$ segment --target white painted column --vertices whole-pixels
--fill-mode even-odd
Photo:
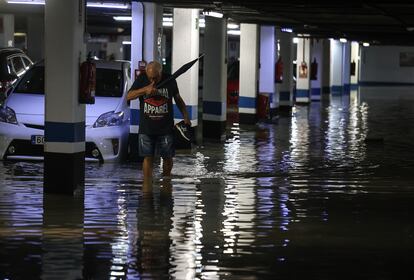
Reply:
[[[344,90],[342,91],[346,94],[349,94],[350,92],[350,85],[351,81],[350,78],[350,73],[351,53],[351,45],[348,41],[347,43],[343,43],[343,69],[343,86]]]
[[[183,65],[195,59],[199,56],[199,9],[188,9],[174,8],[173,17],[174,24],[173,28],[172,67],[172,72],[174,72]],[[187,106],[187,110],[191,120],[192,126],[198,126],[198,94],[199,66],[197,62],[193,67],[179,77],[177,81],[180,94]],[[182,120],[182,114],[174,104],[174,117],[176,122]]]
[[[317,66],[317,71],[316,80],[311,80],[311,100],[313,101],[317,101],[321,100],[322,88],[322,78],[324,69],[323,68],[324,63],[323,62],[323,41],[321,40],[315,40],[314,38],[313,42],[311,59],[311,63],[314,63],[316,60]]]
[[[343,93],[343,65],[342,67],[343,59],[343,48],[342,44],[339,40],[335,40],[331,39],[330,42],[330,91],[332,95],[339,95]]]
[[[352,42],[351,45],[351,63],[355,63],[355,71],[351,77],[350,76],[351,82],[351,90],[357,90],[359,81],[358,82],[359,72],[360,59],[359,56],[359,48],[360,46],[358,42]]]
[[[44,30],[45,32],[44,17],[42,16],[37,16],[33,15],[28,17],[27,32],[27,52],[29,57],[35,62],[44,59],[45,53],[44,49],[45,45],[44,39],[45,41]]]
[[[163,10],[162,6],[152,3],[131,1],[131,8],[132,21],[131,26],[131,72],[132,80],[135,80],[135,70],[138,69],[138,63],[143,60],[147,62],[147,63],[154,60],[161,62],[161,58],[162,30],[162,18]],[[139,99],[134,99],[130,104],[131,113],[130,122],[130,146],[131,158],[138,158],[138,142],[139,120]]]
[[[322,69],[321,73],[322,79],[322,93],[325,94],[329,94],[330,92],[330,82],[331,62],[331,44],[330,40],[324,38],[323,43],[323,50]]]
[[[85,105],[79,103],[79,72],[80,62],[85,60],[84,28],[85,12],[85,1],[61,1],[47,0],[45,8],[45,102],[45,131],[44,186],[45,192],[73,194],[76,189],[84,186],[85,152]]]
[[[269,101],[269,114],[272,115],[274,114],[276,109],[279,105],[279,101],[277,97],[275,82],[275,66],[277,59],[276,30],[274,26],[260,26],[260,57],[259,80],[259,94],[267,97]],[[258,116],[264,115],[263,112],[258,112]]]
[[[283,65],[283,82],[277,86],[279,94],[279,103],[281,107],[293,107],[293,61],[294,53],[293,42],[293,34],[291,33],[281,32],[278,28],[277,33],[277,38],[280,38],[280,55],[282,59]]]
[[[227,75],[226,52],[227,28],[226,20],[213,17],[205,16],[204,47],[204,51],[205,55],[204,60],[203,105],[203,137],[216,139],[222,141],[226,126],[227,113],[226,102],[227,97],[226,93]]]
[[[7,47],[13,47],[14,45],[14,31],[15,27],[14,22],[14,15],[10,14],[0,14],[0,48]]]
[[[123,39],[123,36],[117,36],[110,40],[108,41],[106,49],[106,55],[108,60],[118,60],[123,59],[123,47],[122,43]]]
[[[239,91],[239,118],[241,123],[255,123],[257,119],[256,114],[256,101],[258,88],[258,75],[259,53],[259,29],[257,24],[241,24],[240,27],[241,32],[240,39],[240,75],[239,82],[240,80]]]
[[[310,39],[300,38],[299,37],[297,47],[297,74],[296,97],[296,102],[301,103],[310,103],[311,99],[310,98],[310,63],[311,65],[310,56],[311,50]],[[300,69],[302,62],[306,63],[307,69],[307,74],[301,77]]]

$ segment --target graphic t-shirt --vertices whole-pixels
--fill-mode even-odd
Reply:
[[[172,99],[178,92],[178,87],[176,81],[172,80],[161,88],[159,88],[155,94],[146,95],[139,97],[140,105],[140,110],[139,133],[151,135],[163,135],[172,133],[174,124]],[[133,84],[131,90],[142,88],[150,84],[150,82],[145,74],[140,74]],[[170,75],[163,72],[161,81],[167,79]]]

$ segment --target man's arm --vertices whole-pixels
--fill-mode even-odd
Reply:
[[[147,94],[151,94],[156,92],[156,88],[154,86],[154,82],[152,82],[152,83],[144,87],[136,89],[130,89],[127,94],[127,101],[133,100],[139,97]]]
[[[176,94],[174,97],[175,102],[177,106],[182,114],[183,115],[184,121],[186,124],[191,126],[191,122],[189,118],[185,103],[179,94]]]

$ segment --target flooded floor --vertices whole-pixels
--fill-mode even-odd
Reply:
[[[140,166],[136,163],[87,165],[85,194],[74,198],[42,194],[42,163],[20,162],[0,162],[0,279],[289,279],[409,279],[401,275],[411,275],[414,262],[414,100],[403,95],[390,99],[363,91],[346,96],[335,97],[305,106],[295,106],[290,114],[281,114],[277,122],[246,126],[230,122],[225,144],[207,142],[189,152],[178,152],[173,170],[174,175],[170,183],[158,176],[152,187],[143,187]]]

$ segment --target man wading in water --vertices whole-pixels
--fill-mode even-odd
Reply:
[[[174,98],[176,104],[183,116],[186,125],[191,125],[187,110],[186,105],[180,95],[176,81],[172,80],[157,90],[156,84],[168,78],[170,75],[162,72],[162,67],[160,63],[156,61],[152,61],[147,65],[145,74],[139,75],[128,92],[127,99],[128,101],[139,98],[140,104],[139,143],[139,150],[140,156],[144,157],[143,168],[144,181],[151,182],[153,174],[153,160],[154,158],[156,149],[163,160],[163,176],[170,176],[173,165],[173,157],[175,153],[173,134],[174,123],[172,98]]]

